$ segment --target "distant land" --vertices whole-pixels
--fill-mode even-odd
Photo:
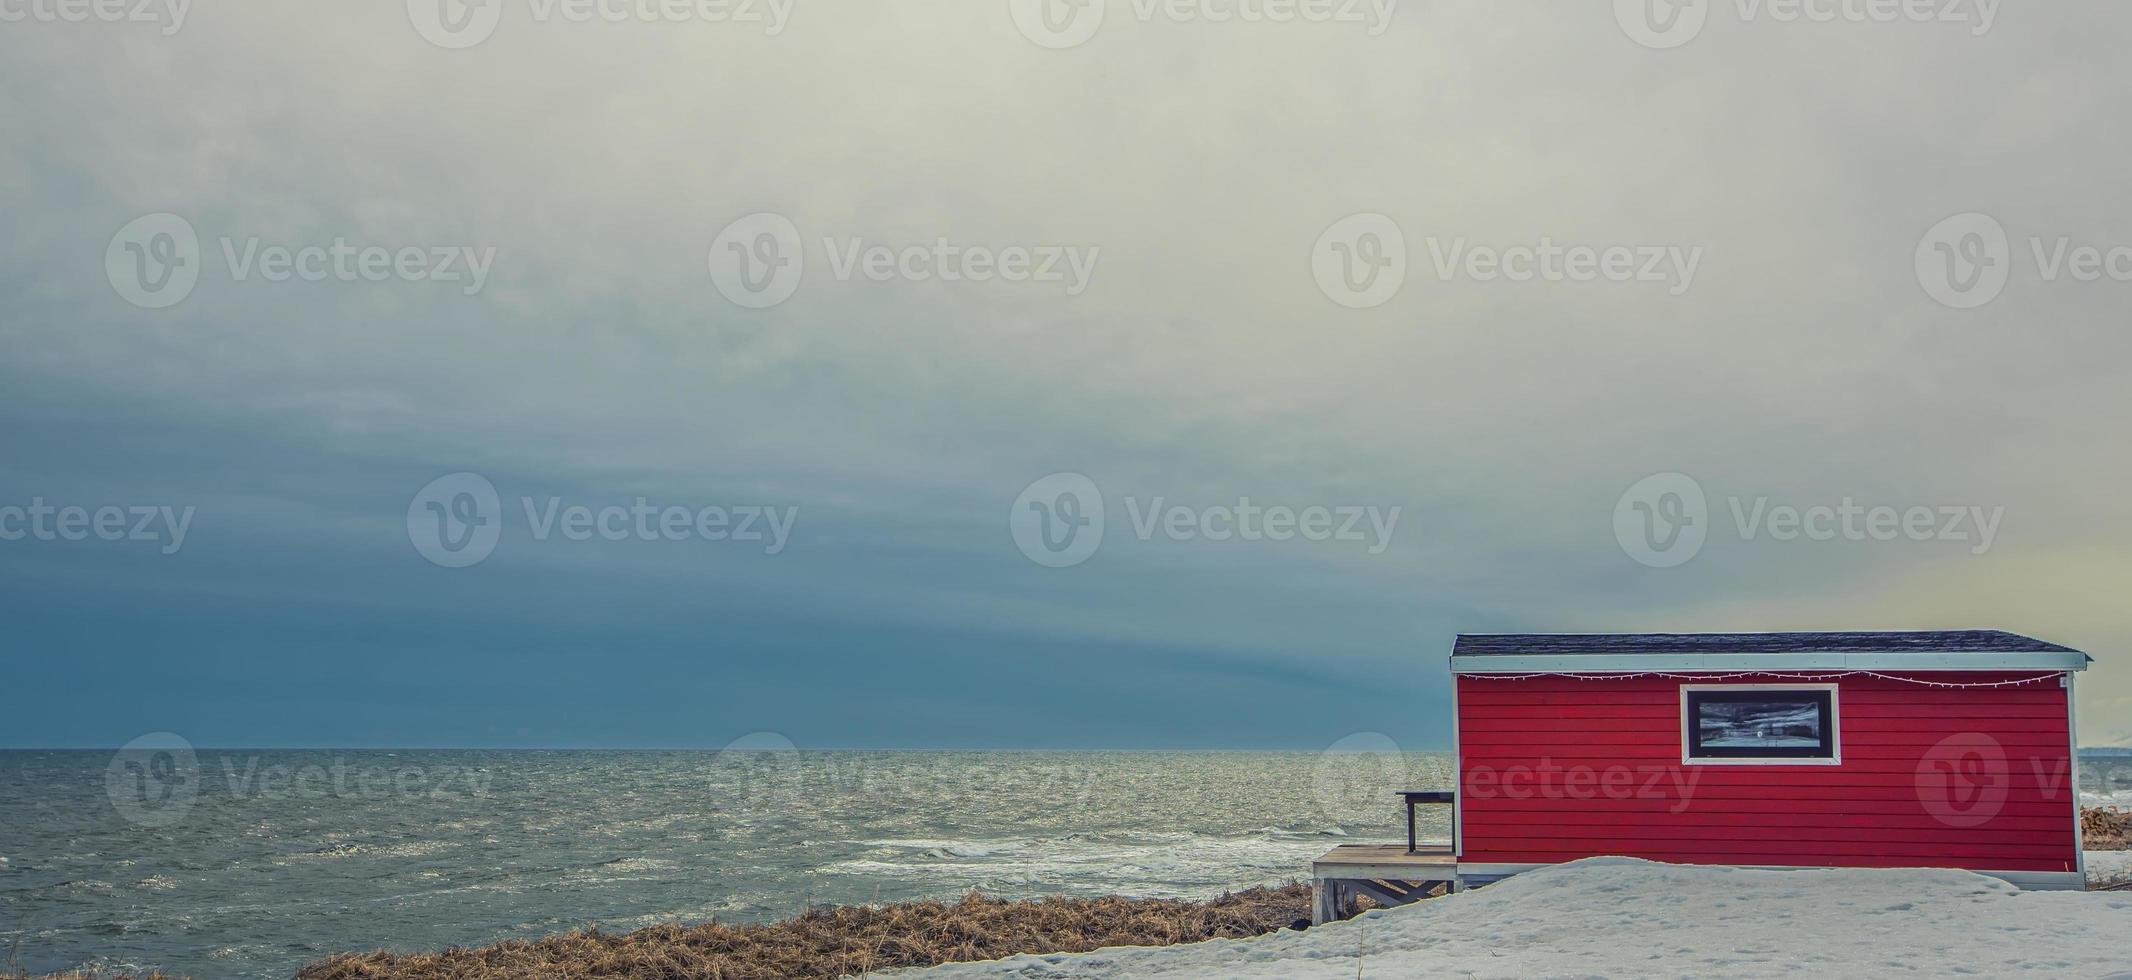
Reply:
[[[2093,746],[2091,747],[2081,747],[2078,751],[2080,755],[2087,756],[2114,757],[2132,757],[2132,747],[2116,746]]]

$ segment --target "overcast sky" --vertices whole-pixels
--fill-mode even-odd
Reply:
[[[1786,5],[1406,3],[1209,20],[1232,5],[1053,4],[613,4],[582,22],[543,0],[334,4],[199,1],[113,24],[49,0],[0,0],[0,508],[0,666],[0,745],[106,746],[167,729],[202,745],[711,746],[769,731],[805,747],[1321,747],[1363,731],[1421,750],[1448,744],[1445,656],[1455,632],[1994,627],[2091,651],[2078,708],[2085,742],[2132,741],[2132,517],[2128,517],[2132,246],[2124,4],[1934,5],[1923,23],[1821,1],[1833,18],[1785,20]]]

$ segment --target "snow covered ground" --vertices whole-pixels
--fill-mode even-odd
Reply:
[[[2088,879],[2093,886],[2121,882],[2132,881],[2132,851],[2086,851],[2084,861]]]
[[[1032,955],[914,971],[928,980],[1064,980],[1068,978],[1236,978],[1242,980],[1356,977],[1374,977],[1582,977],[1725,976],[1729,977],[2006,975],[2101,977],[2132,969],[2132,892],[2025,892],[2001,881],[1960,871],[1859,869],[1767,871],[1669,865],[1624,858],[1596,858],[1516,876],[1486,888],[1298,932],[1164,948],[1118,948],[1083,954]]]

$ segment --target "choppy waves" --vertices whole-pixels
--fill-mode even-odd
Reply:
[[[1012,896],[1036,894],[1116,894],[1143,897],[1204,898],[1239,887],[1307,877],[1308,862],[1347,834],[1338,827],[1304,829],[1268,827],[1237,834],[1096,832],[1023,839],[877,839],[851,842],[861,853],[820,867],[817,874],[894,879],[959,890],[975,889]]]

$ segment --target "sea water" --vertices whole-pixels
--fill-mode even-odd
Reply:
[[[413,951],[548,934],[589,924],[620,931],[666,921],[764,922],[793,915],[808,905],[953,898],[973,889],[998,897],[1131,895],[1202,898],[1245,887],[1307,879],[1309,859],[1339,843],[1400,841],[1406,828],[1395,790],[1449,787],[1449,756],[1365,751],[1333,753],[961,753],[797,751],[773,741],[748,752],[202,750],[183,752],[0,751],[0,964],[33,970],[158,968],[196,978],[283,978],[330,952],[384,948]],[[2082,760],[2083,797],[2089,803],[2132,802],[2132,758]],[[1422,836],[1445,837],[1449,823],[1441,808],[1422,808]]]
[[[330,952],[379,948],[419,950],[549,934],[588,924],[619,931],[667,921],[761,922],[790,917],[805,906],[955,897],[974,889],[996,897],[1109,895],[1211,897],[1226,890],[1307,879],[1309,859],[1343,841],[1403,839],[1405,818],[1395,790],[1448,786],[1448,756],[1386,753],[1000,753],[812,752],[768,745],[749,752],[196,750],[187,756],[79,751],[0,751],[0,962],[32,970],[157,968],[196,978],[283,978]],[[1448,832],[1444,814],[1424,813],[1424,834]]]

